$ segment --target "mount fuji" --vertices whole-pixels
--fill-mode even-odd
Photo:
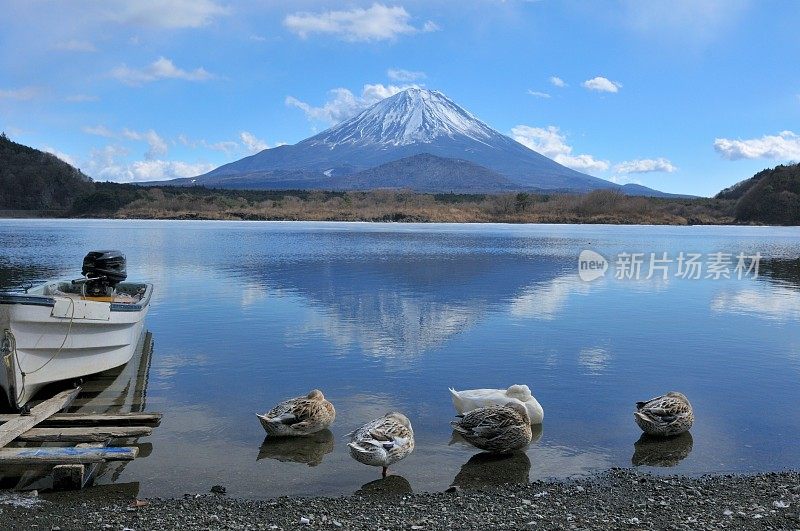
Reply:
[[[495,192],[516,190],[565,191],[583,192],[600,189],[620,189],[632,195],[661,195],[661,193],[641,186],[623,186],[567,168],[494,130],[440,92],[417,88],[409,88],[370,106],[359,114],[297,144],[276,147],[219,167],[201,176],[162,182],[157,184],[247,189],[294,189],[363,190],[377,188],[403,188],[421,191],[469,192]]]

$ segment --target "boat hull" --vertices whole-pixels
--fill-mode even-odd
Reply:
[[[145,294],[137,304],[125,304],[76,300],[74,298],[42,295],[0,294],[0,330],[3,334],[0,373],[0,386],[5,391],[9,404],[14,408],[21,408],[45,385],[59,381],[76,379],[126,364],[132,357],[144,328],[144,320],[148,311],[152,285],[147,285]]]

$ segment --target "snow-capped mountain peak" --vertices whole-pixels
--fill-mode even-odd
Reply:
[[[500,135],[470,113],[456,104],[440,92],[417,88],[408,88],[371,106],[357,115],[303,142],[315,145],[323,144],[332,147],[339,145],[366,145],[375,144],[399,146],[420,143],[430,143],[443,136],[454,138],[462,135],[481,143]]]
[[[477,190],[507,191],[516,187],[524,189],[585,191],[599,189],[618,189],[618,185],[565,167],[494,130],[440,92],[417,88],[409,88],[380,101],[353,117],[297,144],[275,147],[227,164],[197,178],[193,184],[228,187],[280,189],[365,189],[408,185],[412,189],[473,192]]]

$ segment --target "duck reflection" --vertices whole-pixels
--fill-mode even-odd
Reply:
[[[379,496],[408,494],[413,492],[411,485],[404,477],[397,475],[391,474],[383,478],[372,481],[365,484],[355,493],[359,495],[379,495]]]
[[[452,485],[468,488],[478,488],[510,484],[528,484],[531,462],[525,451],[516,451],[509,454],[495,454],[487,452],[482,452],[473,456],[463,465],[453,481]]]
[[[671,467],[675,466],[685,459],[691,453],[693,445],[693,439],[690,431],[674,437],[666,438],[653,437],[644,433],[634,445],[634,453],[631,460],[634,466]]]
[[[335,443],[333,434],[330,430],[326,429],[309,435],[300,437],[266,437],[259,450],[257,460],[268,459],[273,459],[283,462],[293,462],[306,464],[311,467],[319,465],[323,460],[325,456],[333,451]]]

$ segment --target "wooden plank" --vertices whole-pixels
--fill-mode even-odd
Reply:
[[[135,425],[159,425],[162,417],[162,413],[140,413],[115,413],[111,414],[99,413],[57,413],[42,421],[38,426],[91,426],[110,425],[114,426]],[[0,423],[8,422],[20,417],[16,414],[0,414]]]
[[[69,405],[72,400],[77,396],[81,389],[79,387],[75,389],[66,390],[32,408],[29,415],[19,415],[0,426],[0,449],[26,431],[32,428],[41,422]]]
[[[19,464],[23,465],[96,463],[106,461],[126,461],[133,460],[138,454],[138,448],[133,447],[83,448],[69,447],[45,447],[41,448],[0,448],[0,465],[12,465]]]
[[[100,468],[100,467],[105,466],[104,463],[92,463],[84,465],[85,469],[83,478],[83,482],[80,488],[83,488],[92,484],[95,476]],[[108,441],[103,442],[91,443],[81,443],[76,445],[76,448],[100,448],[108,446]]]
[[[142,401],[142,397],[133,397],[121,395],[122,390],[114,392],[115,391],[108,392],[94,393],[94,396],[90,395],[80,395],[71,403],[72,412],[80,412],[73,410],[79,408],[85,408],[96,411],[100,410],[104,411],[110,408],[120,408],[127,412],[131,410],[138,410],[143,406]]]
[[[33,428],[19,436],[16,440],[23,442],[100,442],[110,439],[148,436],[152,434],[152,428],[141,426],[129,426],[127,427],[72,427],[50,428]]]

